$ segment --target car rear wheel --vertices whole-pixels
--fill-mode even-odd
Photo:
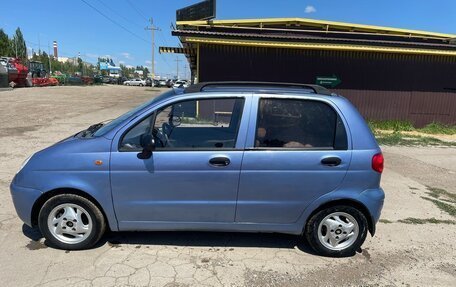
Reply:
[[[44,237],[54,246],[61,249],[70,250],[86,249],[91,247],[98,242],[104,232],[106,226],[103,214],[97,206],[90,201],[83,197],[71,194],[62,194],[51,198],[44,204],[40,211],[38,221],[39,228]]]
[[[367,220],[363,213],[357,209],[349,206],[334,206],[320,211],[311,217],[306,226],[305,235],[308,242],[315,251],[324,256],[341,257],[354,255],[357,250],[361,247],[367,235],[368,225]]]
[[[143,87],[143,86],[142,82],[141,84],[138,85],[142,87]]]

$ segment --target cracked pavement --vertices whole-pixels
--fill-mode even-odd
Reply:
[[[19,89],[0,93],[0,138],[3,145],[0,156],[0,283],[4,286],[257,286],[453,286],[456,279],[456,227],[449,224],[409,224],[397,222],[406,218],[454,220],[452,216],[436,207],[432,202],[423,199],[428,193],[426,186],[441,188],[456,194],[456,169],[450,163],[456,160],[456,148],[430,148],[384,147],[387,168],[381,181],[387,195],[382,216],[386,221],[378,223],[376,236],[367,238],[360,253],[348,258],[326,258],[315,255],[299,237],[277,234],[215,233],[205,232],[131,232],[107,233],[94,249],[82,251],[63,251],[48,247],[38,230],[27,227],[17,218],[9,192],[9,183],[22,162],[28,155],[96,122],[115,117],[157,94],[159,89],[116,86],[88,87],[59,87]]]

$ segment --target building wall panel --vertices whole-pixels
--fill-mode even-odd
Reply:
[[[336,51],[325,51],[298,49],[287,49],[214,45],[203,46],[200,51],[200,81],[216,81],[225,80],[293,82],[298,83],[315,83],[317,76],[337,76],[342,82],[335,91],[349,98],[366,118],[380,120],[394,119],[409,120],[418,125],[424,125],[433,121],[437,121],[449,124],[456,124],[456,57],[358,52]]]

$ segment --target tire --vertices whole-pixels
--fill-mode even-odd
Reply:
[[[312,216],[307,223],[305,230],[305,237],[312,248],[320,255],[332,257],[344,257],[354,255],[364,242],[367,235],[368,227],[368,223],[366,218],[362,212],[357,209],[349,206],[340,205],[323,209]]]
[[[63,250],[78,250],[91,248],[100,240],[106,228],[106,223],[103,215],[99,208],[93,203],[85,198],[74,194],[62,194],[53,197],[46,201],[39,212],[38,222],[39,228],[45,239],[51,243],[51,245]]]
[[[141,84],[138,85],[141,87],[145,86],[141,83]]]

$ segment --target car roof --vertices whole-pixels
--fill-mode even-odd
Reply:
[[[192,85],[184,89],[183,93],[187,94],[203,92],[241,92],[264,93],[283,94],[281,93],[291,94],[289,93],[298,94],[317,94],[327,96],[333,96],[337,94],[332,93],[327,89],[319,85],[295,83],[262,82],[233,82],[205,82]]]

